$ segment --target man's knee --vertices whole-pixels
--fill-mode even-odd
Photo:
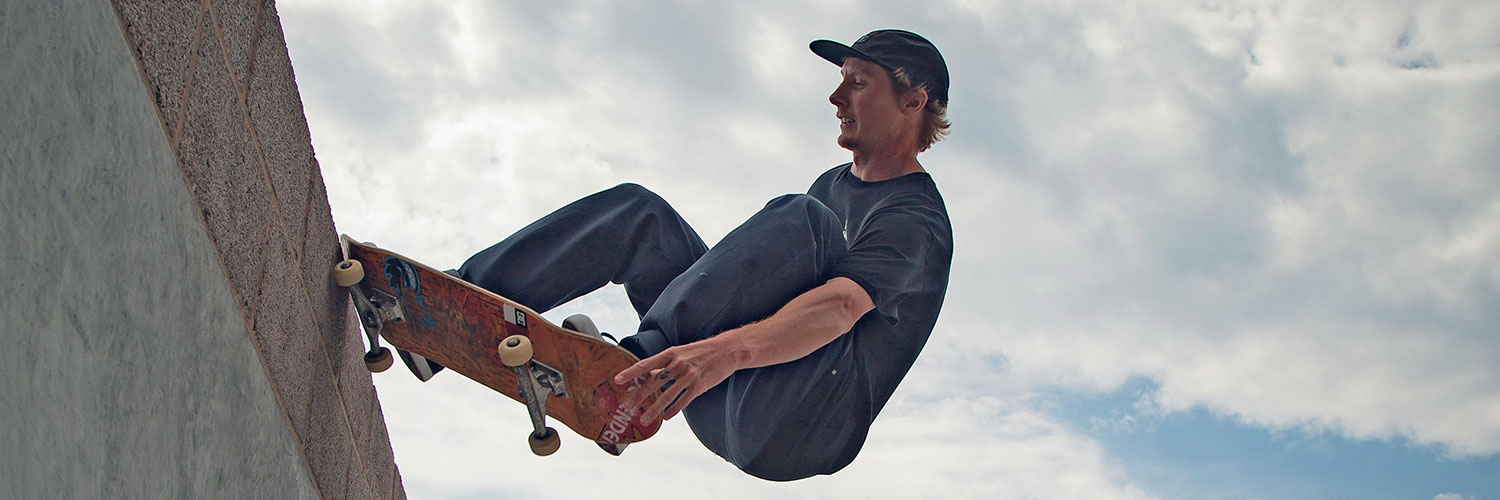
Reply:
[[[815,197],[805,194],[787,194],[773,199],[766,205],[766,210],[781,213],[794,220],[807,220],[817,231],[832,231],[839,232],[842,228],[842,221],[832,210]]]
[[[796,212],[804,212],[808,214],[810,219],[837,220],[837,215],[817,198],[806,194],[788,194],[772,199],[767,205],[767,209],[782,210]]]
[[[636,183],[623,183],[600,193],[621,206],[629,206],[632,210],[652,212],[672,211],[670,205],[660,196],[646,188]]]
[[[656,197],[655,193],[640,185],[635,183],[622,183],[607,190],[604,192],[623,198]]]

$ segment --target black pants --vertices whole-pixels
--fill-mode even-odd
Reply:
[[[710,249],[667,202],[639,185],[624,184],[567,205],[467,260],[458,271],[463,279],[542,312],[611,283],[621,284],[642,320],[637,334],[621,340],[621,345],[644,357],[767,317],[795,297],[826,282],[847,248],[838,217],[818,200],[804,194],[777,197]],[[793,479],[820,473],[830,459],[798,443],[779,443],[788,436],[807,437],[809,427],[833,426],[832,435],[841,435],[840,422],[810,421],[805,409],[840,400],[842,395],[817,393],[849,388],[843,379],[852,377],[850,336],[845,335],[799,361],[739,372],[693,401],[683,412],[695,434],[708,448],[752,474],[770,479]],[[838,412],[823,407],[815,411],[819,419],[836,418]]]

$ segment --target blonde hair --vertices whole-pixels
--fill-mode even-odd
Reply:
[[[951,123],[946,116],[947,102],[938,102],[930,98],[930,90],[924,85],[913,84],[911,78],[904,69],[898,68],[891,72],[895,94],[898,99],[910,92],[919,89],[929,93],[929,98],[924,109],[924,118],[918,136],[918,152],[926,151],[934,143],[941,140],[950,133]]]

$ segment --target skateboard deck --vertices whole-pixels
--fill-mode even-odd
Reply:
[[[379,348],[371,326],[385,341],[399,349],[421,355],[517,401],[540,408],[550,417],[616,455],[629,443],[641,441],[657,433],[661,420],[641,421],[638,410],[622,405],[627,393],[643,381],[638,380],[615,385],[613,376],[639,361],[633,354],[600,338],[557,326],[523,305],[405,257],[343,235],[342,242],[346,259],[357,261],[364,277],[349,288],[371,341],[371,354],[366,356],[367,363]],[[515,367],[503,363],[500,345],[516,336],[525,337],[530,346],[530,361]],[[532,417],[538,433],[533,435],[533,448],[538,454],[536,441],[544,426],[534,409]],[[554,433],[552,449],[557,449]]]

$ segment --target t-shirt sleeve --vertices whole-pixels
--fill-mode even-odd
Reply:
[[[931,291],[934,286],[945,286],[947,265],[951,259],[951,244],[947,239],[941,214],[929,207],[917,206],[897,206],[884,209],[865,222],[865,227],[850,245],[848,253],[834,268],[833,277],[845,277],[859,284],[870,296],[875,305],[876,312],[888,321],[897,322],[901,320],[901,305],[912,295]],[[944,272],[943,283],[933,283],[934,277],[929,275],[940,268]]]

